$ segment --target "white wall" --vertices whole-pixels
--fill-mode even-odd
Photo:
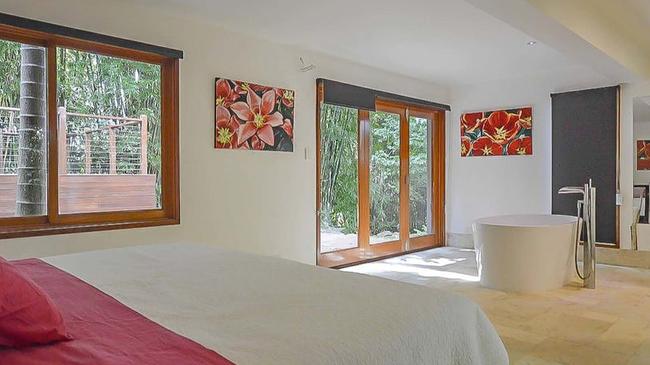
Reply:
[[[532,213],[548,214],[551,210],[551,116],[550,93],[607,86],[585,80],[580,85],[549,85],[543,81],[530,80],[526,82],[500,83],[455,88],[452,92],[453,113],[448,122],[448,176],[447,199],[448,229],[449,233],[471,234],[471,222],[480,217],[503,214]],[[461,158],[459,154],[459,120],[461,112],[511,107],[533,105],[533,156],[479,157]],[[623,196],[623,204],[620,209],[621,248],[631,248],[630,228],[632,221],[632,189],[634,174],[634,142],[632,116],[632,101],[635,96],[650,95],[650,84],[622,85],[620,143],[621,153],[620,170],[621,192]]]
[[[478,218],[494,215],[528,213],[548,214],[551,209],[551,117],[550,96],[551,88],[541,82],[530,80],[524,82],[520,81],[504,82],[467,86],[453,89],[452,98],[452,111],[448,123],[447,143],[448,148],[447,215],[449,233],[466,234],[471,233],[471,223]],[[465,112],[493,110],[521,106],[533,106],[533,156],[524,156],[460,157],[460,115]]]
[[[315,78],[324,77],[445,103],[449,101],[448,91],[443,87],[336,59],[228,32],[199,20],[169,13],[159,8],[142,8],[126,2],[91,0],[3,0],[0,11],[18,15],[184,50],[185,58],[181,64],[181,190],[182,224],[178,226],[19,239],[0,241],[0,255],[12,258],[49,255],[84,250],[130,245],[172,242],[202,242],[264,254],[275,255],[310,263],[315,263]],[[216,76],[244,80],[296,90],[295,117],[295,153],[248,152],[212,149],[214,95],[213,84]],[[298,73],[298,55],[316,64],[316,71],[309,73]]]

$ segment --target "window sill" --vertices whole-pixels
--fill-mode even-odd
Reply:
[[[7,239],[61,234],[78,233],[99,231],[151,227],[170,225],[176,225],[180,224],[180,218],[155,218],[151,219],[123,222],[105,223],[69,224],[53,224],[49,223],[18,227],[0,227],[0,239]]]

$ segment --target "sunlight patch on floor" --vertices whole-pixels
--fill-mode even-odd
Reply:
[[[398,257],[385,260],[384,262],[391,264],[401,264],[414,265],[427,266],[442,267],[455,264],[461,262],[466,261],[466,258],[458,258],[452,259],[443,257],[437,258],[433,258],[425,260],[419,257],[411,256],[405,256],[403,257]]]
[[[432,250],[435,254],[429,254],[415,253],[364,264],[351,267],[343,270],[347,271],[380,276],[389,277],[393,274],[412,275],[416,278],[431,279],[438,279],[452,283],[457,281],[472,282],[478,282],[479,280],[476,268],[475,255],[473,250],[465,250],[461,251],[445,247]]]
[[[478,282],[479,280],[478,276],[474,276],[456,272],[431,269],[399,264],[381,263],[373,263],[375,264],[370,264],[361,269],[357,269],[353,268],[343,269],[345,271],[361,273],[373,275],[389,272],[414,274],[420,277],[431,278],[435,277],[440,278],[459,280],[474,282]]]

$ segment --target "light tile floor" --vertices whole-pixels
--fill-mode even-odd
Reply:
[[[601,265],[597,269],[597,286],[595,290],[583,289],[576,283],[561,289],[535,294],[517,294],[482,288],[478,282],[476,261],[473,250],[445,247],[351,267],[344,270],[373,275],[457,292],[479,303],[497,329],[509,353],[511,364],[632,365],[650,365],[650,270]]]

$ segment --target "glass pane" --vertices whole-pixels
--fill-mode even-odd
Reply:
[[[321,135],[321,191],[320,238],[321,252],[329,252],[358,247],[358,124],[358,109],[323,104],[321,111],[320,131]]]
[[[432,184],[431,180],[432,174],[432,152],[431,123],[429,119],[414,117],[409,117],[409,209],[410,225],[409,229],[410,237],[415,237],[434,233],[432,222]]]
[[[160,140],[161,120],[161,67],[157,65],[111,57],[71,49],[59,48],[57,52],[58,87],[59,173],[59,210],[61,214],[76,213],[154,209],[161,207],[161,144]]]
[[[0,40],[0,217],[38,216],[47,214],[47,128],[47,113],[46,48]]]
[[[399,200],[400,178],[400,115],[383,112],[370,112],[370,119],[370,240],[370,244],[399,240],[399,219],[400,211]]]

